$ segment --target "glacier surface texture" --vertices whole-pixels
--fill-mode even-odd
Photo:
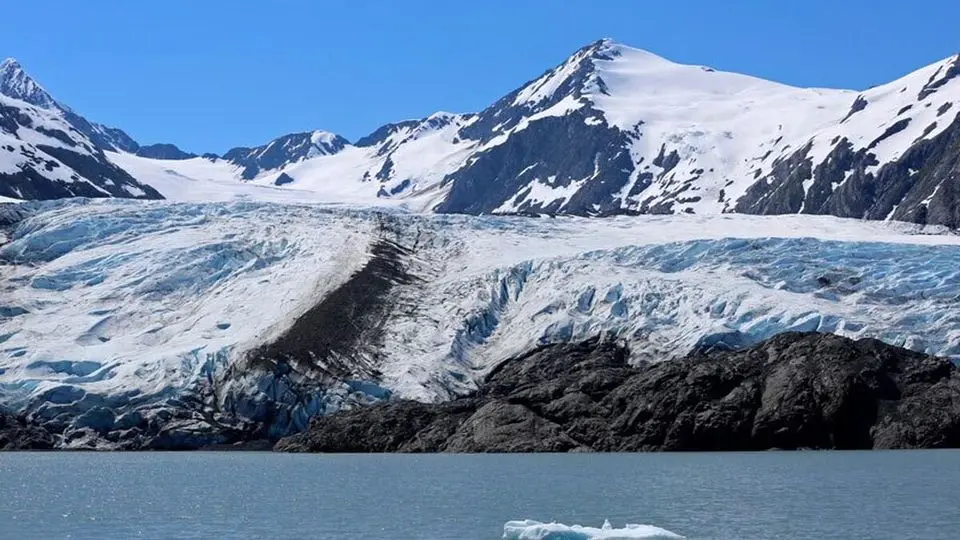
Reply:
[[[893,222],[872,222],[813,216],[684,215],[619,217],[606,219],[405,214],[401,211],[257,202],[199,203],[71,200],[20,204],[0,240],[0,407],[20,412],[63,435],[62,447],[191,447],[248,437],[275,438],[303,429],[312,416],[396,396],[436,402],[467,393],[498,363],[543,343],[572,341],[600,335],[629,344],[634,361],[664,361],[694,349],[739,348],[788,330],[831,332],[851,337],[870,337],[931,354],[960,357],[960,240],[947,230]]]

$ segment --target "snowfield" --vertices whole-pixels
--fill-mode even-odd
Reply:
[[[600,334],[629,343],[635,360],[665,360],[695,348],[745,346],[786,330],[819,330],[855,337],[870,336],[927,353],[960,357],[960,236],[947,231],[904,224],[805,216],[647,216],[592,219],[407,214],[401,211],[240,201],[208,204],[107,200],[74,200],[18,205],[31,215],[11,229],[0,253],[0,406],[26,411],[35,418],[87,434],[64,442],[64,446],[90,446],[89,432],[123,431],[180,406],[201,387],[208,392],[209,406],[257,422],[267,401],[282,402],[289,389],[246,369],[246,353],[281,336],[302,316],[371,262],[378,242],[386,239],[407,249],[401,261],[414,279],[394,284],[386,301],[389,308],[379,323],[375,355],[362,358],[375,364],[377,376],[326,381],[314,394],[290,402],[273,434],[302,428],[311,416],[391,394],[423,400],[439,400],[467,392],[496,364],[541,343],[580,339]]]

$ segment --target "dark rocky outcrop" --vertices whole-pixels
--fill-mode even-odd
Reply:
[[[49,432],[24,420],[0,411],[0,451],[23,450],[42,450],[54,448],[54,438]]]
[[[173,144],[165,143],[151,144],[153,145],[140,146],[136,151],[136,155],[147,158],[165,160],[184,160],[193,158],[198,156],[195,154],[189,153],[182,150]]]
[[[952,62],[941,75],[942,68],[932,76],[918,94],[918,100],[922,101],[937,91],[953,79],[960,76],[960,55],[956,55]]]
[[[544,118],[513,134],[506,142],[478,155],[476,159],[447,178],[444,182],[452,184],[448,198],[436,209],[441,212],[479,214],[492,212],[505,204],[515,207],[516,212],[542,214],[604,215],[621,213],[620,199],[612,196],[626,185],[634,168],[628,148],[630,141],[629,135],[604,124],[591,124],[586,121],[596,112],[586,108],[561,116]],[[539,201],[530,197],[534,180],[553,189],[567,188],[574,183],[581,183],[591,180],[567,198]]]
[[[919,139],[898,159],[884,165],[874,172],[867,171],[879,164],[870,147],[854,151],[852,143],[845,138],[836,142],[832,151],[821,164],[813,164],[808,156],[809,146],[799,150],[789,158],[777,162],[769,175],[759,179],[736,204],[735,212],[762,214],[806,213],[863,219],[883,220],[887,218],[924,224],[936,224],[956,228],[960,226],[960,116],[943,131],[930,139]],[[878,141],[904,128],[906,119],[893,125],[879,137]],[[811,180],[810,188],[804,193],[804,184]]]
[[[848,120],[855,114],[865,109],[868,105],[868,101],[861,95],[857,96],[848,113],[841,121],[841,123],[845,123]]]
[[[635,366],[627,365],[628,351],[620,346],[595,340],[577,344],[550,345],[506,362],[489,374],[476,395],[437,405],[396,400],[314,419],[308,431],[281,440],[274,449],[293,452],[463,452],[718,450],[921,448],[960,447],[960,371],[952,362],[867,339],[856,341],[834,335],[787,333],[741,351],[691,355],[681,360]]]
[[[289,184],[294,183],[295,179],[286,173],[281,173],[274,181],[274,185],[281,186]]]

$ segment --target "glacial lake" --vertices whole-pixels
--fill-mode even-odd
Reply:
[[[504,522],[523,518],[598,526],[607,518],[616,528],[630,522],[654,525],[695,540],[960,539],[960,451],[918,451],[914,452],[779,452],[720,454],[421,455],[284,455],[268,453],[0,453],[0,538],[8,539],[292,539],[491,540],[501,538]]]

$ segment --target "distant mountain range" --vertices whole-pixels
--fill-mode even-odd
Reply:
[[[522,213],[597,216],[643,213],[831,214],[836,216],[960,226],[960,55],[947,58],[890,83],[864,91],[804,89],[701,66],[683,65],[605,39],[576,51],[570,58],[475,114],[436,113],[427,118],[387,124],[355,142],[325,131],[285,135],[256,148],[235,148],[223,155],[186,153],[172,144],[141,145],[121,130],[90,122],[54,98],[13,59],[0,64],[0,197],[43,199],[78,196],[209,200],[244,196],[381,205],[402,205],[414,210],[456,213]]]

